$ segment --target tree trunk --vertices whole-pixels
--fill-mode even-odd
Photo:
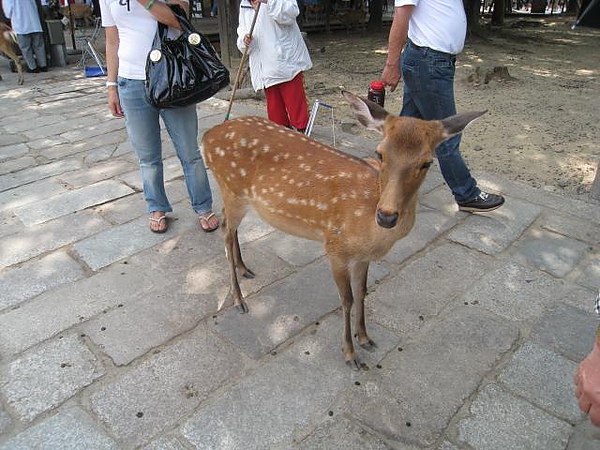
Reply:
[[[368,31],[380,31],[382,27],[383,2],[382,0],[381,0],[370,0],[369,3],[369,14]]]
[[[505,1],[503,0],[494,0],[494,4],[491,22],[495,25],[502,25],[504,21],[505,9]]]
[[[463,3],[465,10],[467,18],[468,34],[478,34],[479,30],[480,4],[480,0],[463,0]]]
[[[531,5],[531,13],[544,14],[545,14],[546,6],[547,3],[546,0],[532,0]]]

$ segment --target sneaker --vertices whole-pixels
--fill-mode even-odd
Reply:
[[[40,66],[39,68],[40,72],[48,72],[48,67],[46,66]]]
[[[505,200],[503,196],[487,193],[482,191],[479,195],[472,199],[467,201],[458,203],[459,210],[463,211],[474,212],[489,212],[494,210],[498,208],[504,204]]]
[[[35,69],[29,69],[31,68],[27,67],[26,72],[29,73],[39,73],[40,71],[41,70],[37,67],[33,68]]]

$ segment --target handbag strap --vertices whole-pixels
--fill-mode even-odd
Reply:
[[[182,34],[187,37],[189,35],[193,33],[197,33],[193,26],[190,22],[185,12],[181,6],[177,4],[168,4],[175,16],[179,22]],[[158,21],[158,27],[157,34],[160,42],[161,41],[165,40],[167,35],[168,30],[168,26]],[[156,44],[156,37],[155,42]]]

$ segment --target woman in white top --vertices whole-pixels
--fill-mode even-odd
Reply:
[[[181,162],[192,207],[199,216],[200,226],[205,231],[213,231],[218,228],[219,222],[212,210],[212,196],[205,166],[198,147],[198,127],[196,105],[178,108],[158,109],[148,103],[145,97],[144,88],[146,58],[151,47],[159,22],[178,29],[180,24],[170,8],[160,0],[100,0],[102,22],[106,32],[106,45],[108,105],[114,117],[125,117],[128,136],[139,160],[147,209],[150,214],[150,230],[160,234],[167,230],[168,224],[166,213],[173,211],[164,188],[161,138],[159,117],[161,117],[173,142],[177,155]],[[178,4],[188,11],[188,2],[184,0],[168,0],[173,4]]]

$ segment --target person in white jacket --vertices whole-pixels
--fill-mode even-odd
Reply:
[[[303,72],[312,68],[312,61],[296,21],[299,11],[297,0],[261,0],[245,0],[241,0],[240,7],[237,46],[242,53],[247,45],[252,86],[256,91],[264,89],[266,98],[268,119],[275,123],[304,132],[308,122],[308,104],[304,87]],[[258,15],[252,35],[249,34],[254,15],[258,8]]]

